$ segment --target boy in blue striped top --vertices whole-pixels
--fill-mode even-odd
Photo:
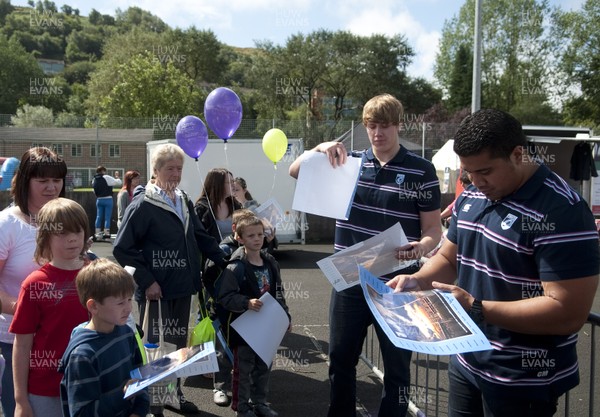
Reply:
[[[126,324],[132,308],[132,297],[135,285],[132,276],[121,267],[106,259],[97,259],[78,273],[76,280],[77,291],[81,302],[91,315],[91,320],[75,329],[61,362],[59,371],[64,373],[60,389],[64,416],[110,416],[145,417],[149,410],[149,399],[146,391],[142,391],[132,398],[124,399],[124,390],[130,379],[130,371],[142,365],[142,357],[132,329]]]

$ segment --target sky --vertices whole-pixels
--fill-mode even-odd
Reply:
[[[300,32],[307,34],[319,29],[325,29],[330,31],[345,30],[363,36],[382,34],[389,36],[403,34],[416,54],[411,65],[407,69],[409,75],[433,80],[433,70],[436,53],[444,22],[457,15],[465,0],[170,0],[104,0],[100,2],[96,0],[53,0],[59,9],[64,3],[79,10],[81,15],[87,16],[93,7],[102,14],[114,15],[117,8],[124,10],[131,6],[137,6],[159,17],[170,26],[184,29],[193,26],[201,30],[212,30],[220,42],[237,47],[255,47],[255,41],[271,41],[276,45],[284,46],[289,36]],[[584,0],[550,0],[550,4],[559,6],[565,10],[579,9]],[[13,5],[27,6],[27,0],[11,0]]]

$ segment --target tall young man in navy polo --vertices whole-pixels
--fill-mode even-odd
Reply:
[[[473,182],[455,203],[447,240],[436,255],[412,276],[398,276],[387,284],[399,290],[438,288],[450,291],[481,328],[493,346],[493,350],[452,356],[449,372],[450,386],[449,417],[475,416],[546,417],[555,413],[559,396],[579,383],[576,349],[577,333],[589,314],[598,283],[599,262],[598,239],[593,216],[586,202],[561,178],[547,167],[539,164],[526,153],[526,140],[519,122],[509,114],[489,108],[475,113],[463,121],[455,137],[454,149]]]
[[[352,156],[361,157],[363,162],[348,221],[337,221],[335,235],[335,250],[339,251],[374,236],[400,222],[411,245],[398,250],[398,259],[418,259],[435,248],[441,238],[440,209],[440,188],[435,169],[429,161],[409,152],[400,144],[398,135],[403,113],[402,103],[388,93],[373,98],[366,103],[363,110],[363,123],[366,127],[371,147],[363,152],[351,152]],[[332,291],[330,307],[329,374],[331,389],[328,417],[356,417],[356,367],[368,326],[373,323],[379,339],[385,370],[382,398],[378,417],[401,417],[406,415],[410,391],[410,378],[409,369],[411,352],[395,347],[375,321],[366,303],[360,285],[338,292]],[[324,142],[315,147],[314,151],[325,153],[334,167],[345,164],[348,156],[343,144],[338,142]],[[302,155],[290,167],[290,175],[297,178],[302,160]],[[415,272],[419,268],[414,266],[391,274]]]

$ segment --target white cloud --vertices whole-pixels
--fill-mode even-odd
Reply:
[[[415,53],[412,64],[408,67],[408,71],[411,76],[427,78],[430,82],[433,78],[433,66],[438,46],[440,35],[438,31],[427,31],[420,22],[416,20],[412,14],[406,10],[402,10],[395,13],[378,8],[365,10],[355,15],[346,23],[346,28],[354,33],[364,36],[369,36],[373,34],[383,34],[387,36],[392,36],[398,34],[404,35],[407,39],[410,46],[414,49]]]

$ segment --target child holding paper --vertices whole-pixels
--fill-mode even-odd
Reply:
[[[124,399],[124,389],[130,380],[130,371],[142,365],[142,358],[133,330],[126,324],[132,309],[132,298],[135,288],[133,277],[121,267],[106,259],[97,259],[77,274],[76,283],[79,299],[91,316],[90,321],[74,330],[58,371],[64,373],[60,388],[60,393],[63,405],[63,413],[64,417],[85,416],[112,416],[145,417],[149,410],[149,400],[147,390],[142,390],[130,399]]]
[[[232,409],[236,411],[236,416],[251,417],[259,416],[274,417],[279,415],[267,403],[268,384],[270,368],[246,343],[229,324],[247,310],[259,311],[263,303],[258,299],[268,291],[278,301],[287,313],[288,309],[284,297],[278,263],[272,256],[261,250],[264,234],[264,225],[259,218],[252,216],[240,219],[236,226],[236,238],[243,246],[234,252],[228,265],[217,281],[216,288],[218,305],[217,312],[222,323],[227,323],[226,336],[227,342],[234,352]]]

